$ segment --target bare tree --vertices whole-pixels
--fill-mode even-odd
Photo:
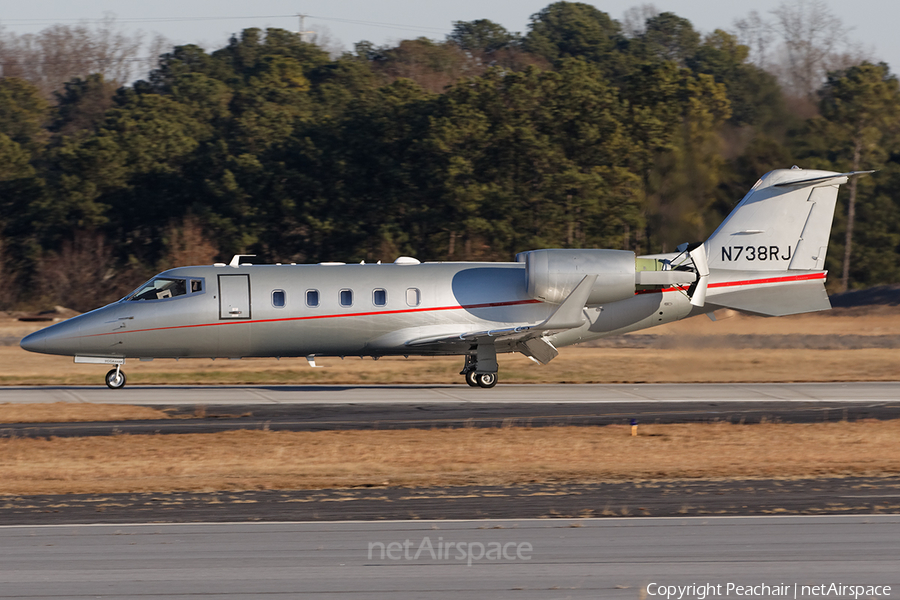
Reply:
[[[172,41],[160,34],[156,34],[149,42],[147,48],[146,57],[141,62],[141,71],[148,72],[158,67],[160,58],[164,54],[170,51],[174,45]]]
[[[133,282],[124,282],[116,278],[116,273],[111,249],[101,234],[95,233],[77,232],[72,241],[64,243],[59,253],[46,253],[39,263],[36,275],[37,288],[44,301],[55,305],[59,305],[79,311],[91,310],[116,299],[132,287]]]
[[[342,42],[333,35],[328,27],[323,25],[316,25],[312,27],[313,33],[305,40],[316,45],[329,54],[332,59],[336,59],[346,52],[346,48]]]
[[[2,240],[0,240],[0,310],[7,310],[11,308],[18,298],[19,287],[15,276],[4,253],[4,245]]]
[[[165,241],[167,253],[160,266],[161,270],[180,266],[211,264],[220,250],[206,237],[199,219],[195,216],[189,214],[184,217],[179,224],[174,222],[169,226],[165,236]]]
[[[734,25],[739,43],[749,48],[748,60],[760,68],[767,70],[771,69],[770,60],[770,54],[774,33],[771,24],[762,18],[757,11],[753,10],[744,18],[735,20]]]
[[[832,13],[824,0],[785,0],[772,13],[774,17],[772,27],[781,39],[781,53],[777,75],[788,90],[796,95],[811,98],[825,81],[828,72],[851,66],[869,58],[860,46],[849,41],[848,32],[853,28],[848,28],[843,21]]]
[[[131,80],[144,59],[140,55],[143,44],[143,32],[127,34],[118,26],[113,16],[109,15],[93,26],[86,23],[74,25],[53,25],[35,34],[18,35],[0,31],[0,76],[26,79],[39,88],[46,97],[51,97],[53,92],[61,88],[63,83],[77,77],[83,78],[94,73],[101,73],[105,79],[124,84]]]
[[[645,3],[638,6],[633,6],[625,11],[621,24],[623,33],[626,37],[633,38],[643,35],[646,31],[646,24],[648,20],[659,15],[660,11],[656,6],[650,3]]]

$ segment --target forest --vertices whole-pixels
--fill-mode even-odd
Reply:
[[[294,32],[244,28],[219,49],[156,44],[152,61],[140,62],[140,44],[108,22],[95,27],[57,25],[30,37],[0,31],[0,310],[61,305],[84,311],[115,300],[160,269],[229,259],[234,253],[255,254],[254,262],[391,261],[404,254],[424,260],[513,260],[516,252],[547,247],[628,249],[641,253],[672,251],[678,243],[704,240],[760,176],[775,167],[878,171],[841,191],[827,262],[830,292],[900,281],[900,87],[890,68],[854,46],[820,0],[799,0],[703,35],[685,18],[643,4],[618,20],[588,4],[556,1],[534,15],[525,33],[514,33],[489,20],[456,22],[446,40],[410,39],[384,46],[359,41],[352,52],[333,52]]]

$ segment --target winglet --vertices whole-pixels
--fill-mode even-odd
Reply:
[[[536,328],[541,330],[564,329],[570,329],[580,327],[584,324],[585,319],[583,311],[598,276],[594,275],[586,275],[550,317]]]

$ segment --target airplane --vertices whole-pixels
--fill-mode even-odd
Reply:
[[[115,365],[105,376],[109,388],[123,388],[127,379],[122,367],[126,359],[186,358],[305,357],[313,367],[318,356],[463,355],[462,373],[470,387],[492,388],[498,381],[497,354],[519,352],[543,365],[557,357],[559,347],[647,328],[724,308],[760,315],[777,316],[831,309],[826,292],[824,263],[839,186],[871,171],[842,173],[795,168],[770,171],[757,182],[706,242],[680,245],[674,253],[639,256],[630,251],[607,249],[540,249],[518,253],[515,262],[424,262],[402,256],[390,264],[249,264],[241,261],[253,255],[236,255],[229,264],[181,267],[162,272],[119,301],[29,334],[19,344],[27,351],[72,356],[76,363]]]

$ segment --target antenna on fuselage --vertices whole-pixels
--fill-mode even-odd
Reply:
[[[235,254],[228,266],[236,268],[240,266],[240,259],[244,257],[254,257],[257,255],[253,255]]]

